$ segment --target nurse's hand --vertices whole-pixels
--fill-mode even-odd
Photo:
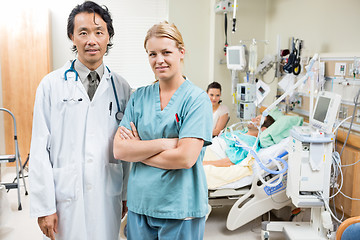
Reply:
[[[57,233],[58,219],[57,213],[54,213],[54,214],[47,216],[39,217],[38,220],[38,224],[40,228],[44,235],[45,235],[52,240],[55,240],[55,237],[54,232]]]
[[[119,134],[120,138],[124,140],[128,139],[141,140],[139,137],[138,133],[134,124],[132,123],[134,122],[130,122],[131,127],[132,129],[131,131],[126,128],[127,127],[121,126],[119,128]]]

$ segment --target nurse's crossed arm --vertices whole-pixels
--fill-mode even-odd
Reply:
[[[170,139],[165,138],[146,141],[141,141],[137,134],[137,131],[133,123],[130,123],[132,130],[131,131],[124,127],[119,127],[114,142],[114,152],[115,158],[131,162],[136,162],[140,161],[150,166],[166,169],[187,169],[192,167],[196,162],[202,148],[204,141],[196,138]],[[121,152],[119,148],[123,149]]]
[[[135,130],[131,131],[122,126],[118,128],[118,129],[116,134],[114,138],[114,145],[113,149],[115,158],[118,159],[129,162],[138,162],[151,157],[161,152],[166,150],[175,148],[177,146],[178,140],[177,138],[167,139],[166,138],[150,140],[140,140],[140,138],[134,136],[134,131]],[[131,127],[136,130],[134,125]],[[135,134],[137,135],[137,131]]]
[[[155,167],[165,169],[190,169],[196,162],[200,153],[204,143],[204,139],[192,138],[183,138],[180,139],[176,148],[172,149],[166,150],[160,153],[142,161],[145,164]]]
[[[135,126],[133,122],[130,122],[131,130],[130,130],[123,126],[120,126],[118,132],[120,138],[124,140],[125,139],[130,139],[141,140],[139,136]]]

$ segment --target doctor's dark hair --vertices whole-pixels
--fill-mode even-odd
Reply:
[[[109,34],[109,42],[107,46],[107,49],[106,54],[108,51],[112,46],[113,45],[111,41],[113,36],[114,36],[114,28],[113,28],[111,15],[106,6],[101,6],[94,2],[90,1],[86,1],[80,5],[77,5],[71,12],[68,18],[67,29],[67,34],[69,39],[71,40],[71,38],[74,33],[74,24],[75,16],[80,13],[85,12],[90,13],[94,13],[94,22],[96,25],[95,20],[95,13],[97,13],[104,21],[107,25],[107,29]],[[73,46],[72,49],[73,52],[77,52],[76,46]]]

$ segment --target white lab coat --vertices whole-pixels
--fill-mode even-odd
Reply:
[[[129,163],[115,160],[113,156],[113,138],[118,126],[115,115],[118,110],[108,70],[106,69],[91,103],[80,79],[75,83],[75,75],[72,71],[67,74],[68,81],[64,80],[64,72],[71,67],[69,61],[64,67],[53,72],[44,77],[37,90],[34,110],[29,172],[30,197],[30,216],[35,217],[45,216],[57,212],[59,219],[57,239],[72,240],[114,240],[118,238],[122,209],[122,200],[125,200],[129,167]],[[121,111],[124,111],[131,92],[129,84],[117,74],[111,72],[117,90]],[[110,110],[110,102],[112,102],[112,107]]]

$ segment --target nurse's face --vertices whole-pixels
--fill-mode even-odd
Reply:
[[[146,48],[149,60],[150,65],[155,75],[155,77],[161,81],[167,81],[182,76],[181,71],[181,61],[183,60],[185,51],[184,49],[177,49],[175,41],[165,37],[151,37],[146,43]]]
[[[76,15],[74,21],[74,32],[72,36],[72,40],[77,49],[78,53],[78,59],[87,67],[91,70],[97,69],[102,63],[104,54],[106,53],[108,42],[109,44],[109,35],[107,30],[107,26],[105,22],[99,15],[95,13],[95,19],[94,17],[94,13],[83,12]]]

